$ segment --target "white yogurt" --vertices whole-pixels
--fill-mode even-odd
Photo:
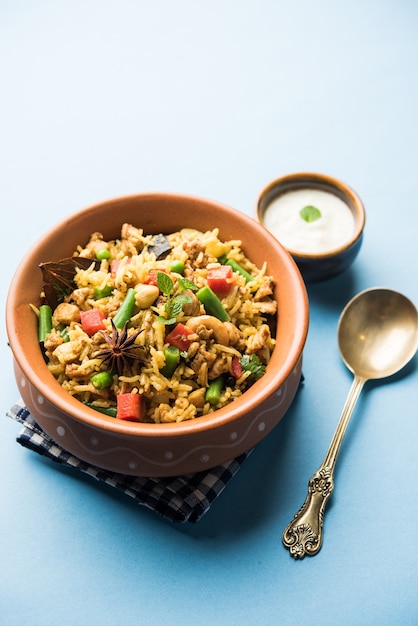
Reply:
[[[355,220],[353,214],[348,205],[334,194],[322,190],[311,188],[306,188],[283,193],[272,201],[265,211],[263,220],[266,228],[289,250],[301,253],[328,253],[348,243],[354,234],[355,226]],[[307,206],[313,206],[320,210],[321,216],[316,221],[307,222],[301,217],[300,210]]]

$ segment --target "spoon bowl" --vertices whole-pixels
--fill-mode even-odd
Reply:
[[[322,531],[325,506],[334,489],[334,471],[337,458],[345,432],[363,386],[367,380],[384,378],[392,375],[401,370],[414,356],[418,347],[418,311],[410,300],[398,292],[382,288],[372,288],[359,293],[346,305],[341,314],[338,326],[338,341],[340,353],[344,362],[355,376],[334,435],[322,464],[310,479],[308,487],[308,494],[303,505],[285,529],[282,538],[283,544],[294,558],[302,558],[307,555],[312,556],[320,550],[322,543]]]
[[[417,350],[418,338],[418,330],[417,309],[410,300],[398,292],[382,288],[373,288],[361,292],[350,301],[342,311],[338,327],[338,343],[341,356],[348,369],[358,376],[367,379],[377,379],[384,378],[396,373],[410,361]]]

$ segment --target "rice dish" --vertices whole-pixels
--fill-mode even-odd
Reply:
[[[123,224],[119,238],[107,242],[100,232],[92,233],[87,244],[80,244],[71,258],[55,263],[41,263],[44,280],[40,306],[31,306],[39,318],[39,337],[49,371],[66,391],[90,407],[116,418],[153,423],[181,422],[211,413],[240,397],[264,372],[275,346],[274,332],[277,303],[274,297],[274,279],[268,275],[266,262],[259,269],[245,256],[240,240],[221,241],[217,228],[205,233],[188,228],[166,235],[144,234],[142,229],[130,224]]]

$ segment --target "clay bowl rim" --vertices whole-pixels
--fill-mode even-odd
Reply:
[[[91,204],[73,213],[56,223],[35,241],[20,262],[12,278],[6,302],[6,328],[14,359],[32,387],[52,405],[75,421],[108,433],[139,438],[170,437],[179,437],[195,435],[239,420],[243,413],[247,413],[257,408],[281,387],[291,374],[302,355],[307,337],[309,322],[309,309],[308,298],[302,277],[292,257],[264,226],[251,217],[225,204],[199,196],[172,192],[146,192],[116,196]],[[279,378],[273,371],[278,358],[278,351],[274,351],[265,375],[247,390],[244,395],[228,405],[208,415],[178,423],[154,424],[119,421],[87,407],[65,391],[54,377],[48,372],[40,350],[37,350],[36,322],[35,315],[31,332],[36,341],[32,343],[34,350],[30,357],[22,344],[21,333],[15,323],[20,306],[28,306],[29,302],[19,303],[17,286],[21,283],[27,272],[38,265],[40,252],[43,248],[48,247],[70,222],[88,218],[91,214],[117,203],[151,199],[166,200],[173,199],[208,204],[230,218],[238,220],[266,240],[279,257],[285,271],[293,276],[292,282],[299,315],[293,327],[294,333],[293,341],[282,365]],[[37,372],[37,365],[43,368],[40,376]]]
[[[264,226],[264,214],[271,200],[284,193],[313,185],[315,188],[333,193],[348,204],[355,218],[355,230],[349,241],[342,245],[327,252],[315,253],[316,252],[305,253],[286,247],[285,248],[294,258],[313,261],[333,258],[345,252],[354,246],[358,240],[362,237],[366,221],[366,212],[360,196],[346,183],[332,176],[315,172],[296,172],[281,176],[267,184],[259,194],[256,207],[256,214],[259,222]]]

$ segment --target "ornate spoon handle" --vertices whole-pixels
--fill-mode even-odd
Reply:
[[[333,477],[336,460],[348,424],[366,379],[355,376],[337,427],[324,461],[311,478],[308,485],[308,493],[304,503],[292,520],[286,527],[283,533],[282,540],[284,545],[296,559],[314,555],[320,550],[322,543],[322,531],[325,508],[334,488],[334,481]]]
[[[333,471],[329,468],[322,465],[311,478],[308,485],[308,493],[305,501],[303,505],[295,515],[293,519],[285,528],[282,539],[285,547],[289,549],[291,555],[295,558],[302,558],[307,555],[312,556],[318,552],[322,543],[322,531],[324,511],[326,504],[332,493],[334,486]]]

